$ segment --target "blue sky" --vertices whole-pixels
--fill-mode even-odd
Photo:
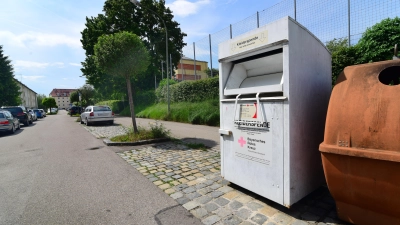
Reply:
[[[70,0],[66,1],[56,0],[3,0],[0,10],[0,43],[3,47],[4,54],[9,56],[14,66],[15,77],[39,94],[49,94],[53,88],[78,88],[86,82],[80,70],[81,64],[85,57],[80,41],[81,36],[80,32],[85,28],[85,17],[95,16],[101,12],[105,0]],[[214,33],[255,13],[276,4],[280,0],[248,0],[244,1],[234,0],[166,0],[167,5],[173,10],[175,20],[181,24],[182,31],[188,34],[184,41],[191,43],[202,38],[210,33]]]

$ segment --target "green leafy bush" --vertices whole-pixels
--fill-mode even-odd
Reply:
[[[136,109],[138,107],[143,106],[147,106],[145,107],[152,105],[156,103],[156,98],[155,91],[153,90],[148,90],[146,91],[141,91],[137,93],[136,94],[134,97],[135,111],[138,112]]]
[[[161,138],[169,138],[170,136],[170,130],[167,130],[163,124],[158,122],[154,123],[156,124],[150,124],[150,129],[146,129],[142,127],[138,127],[138,133],[134,133],[132,128],[127,134],[126,134],[118,136],[111,138],[111,141],[118,142],[134,142],[144,140],[154,139]]]
[[[203,100],[218,98],[219,94],[219,77],[210,78],[194,81],[185,81],[169,86],[170,92],[170,102],[194,102],[205,101]],[[158,87],[156,91],[157,102],[167,102],[167,85]]]
[[[181,122],[195,124],[199,124],[213,126],[219,126],[219,120],[220,116],[219,111],[219,100],[217,99],[208,100],[199,102],[185,102],[171,103],[170,108],[170,115],[168,116],[166,103],[159,103],[145,109],[139,113],[137,113],[137,117],[148,118],[159,120],[168,120],[177,122]]]
[[[400,17],[396,17],[392,19],[388,18],[381,21],[365,31],[362,36],[357,45],[361,54],[360,55],[360,59],[362,63],[374,62],[392,59],[394,50],[394,44],[400,44]]]
[[[365,31],[357,44],[349,47],[346,44],[347,39],[335,39],[327,43],[327,45],[332,54],[332,80],[333,86],[336,82],[337,78],[344,69],[345,67],[358,64],[388,60],[392,59],[394,47],[395,44],[400,44],[400,18],[396,17],[392,19],[387,18],[369,28]]]

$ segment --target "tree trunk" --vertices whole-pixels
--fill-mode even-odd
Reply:
[[[134,132],[134,133],[138,133],[137,125],[136,123],[134,107],[133,100],[131,84],[130,79],[128,76],[126,79],[128,92],[128,96],[130,108],[132,121]]]

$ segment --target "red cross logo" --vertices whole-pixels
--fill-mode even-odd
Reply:
[[[241,147],[244,147],[242,146],[246,144],[246,141],[242,138],[244,137],[240,137],[240,139],[238,141]]]

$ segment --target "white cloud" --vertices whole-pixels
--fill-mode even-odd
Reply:
[[[62,34],[49,33],[35,32],[28,32],[20,34],[15,34],[9,31],[0,31],[0,41],[19,47],[25,47],[28,45],[34,45],[44,47],[53,47],[59,45],[65,45],[70,47],[79,48],[82,46],[79,38],[76,38]]]
[[[166,4],[166,6],[170,8],[173,12],[174,15],[178,16],[185,17],[192,14],[196,14],[203,5],[206,5],[210,3],[210,0],[200,0],[196,2],[192,2],[185,0],[177,0],[170,4]]]
[[[18,67],[31,68],[45,68],[49,66],[49,63],[42,63],[29,61],[17,60],[16,60],[14,64],[14,65],[17,69]]]
[[[59,68],[64,68],[64,63],[60,62],[54,62],[56,63],[52,63],[51,66],[55,66]]]
[[[35,81],[41,78],[43,78],[46,76],[23,76],[25,75],[22,76],[23,80],[34,81]]]
[[[79,63],[69,63],[69,65],[80,67],[83,66]]]

